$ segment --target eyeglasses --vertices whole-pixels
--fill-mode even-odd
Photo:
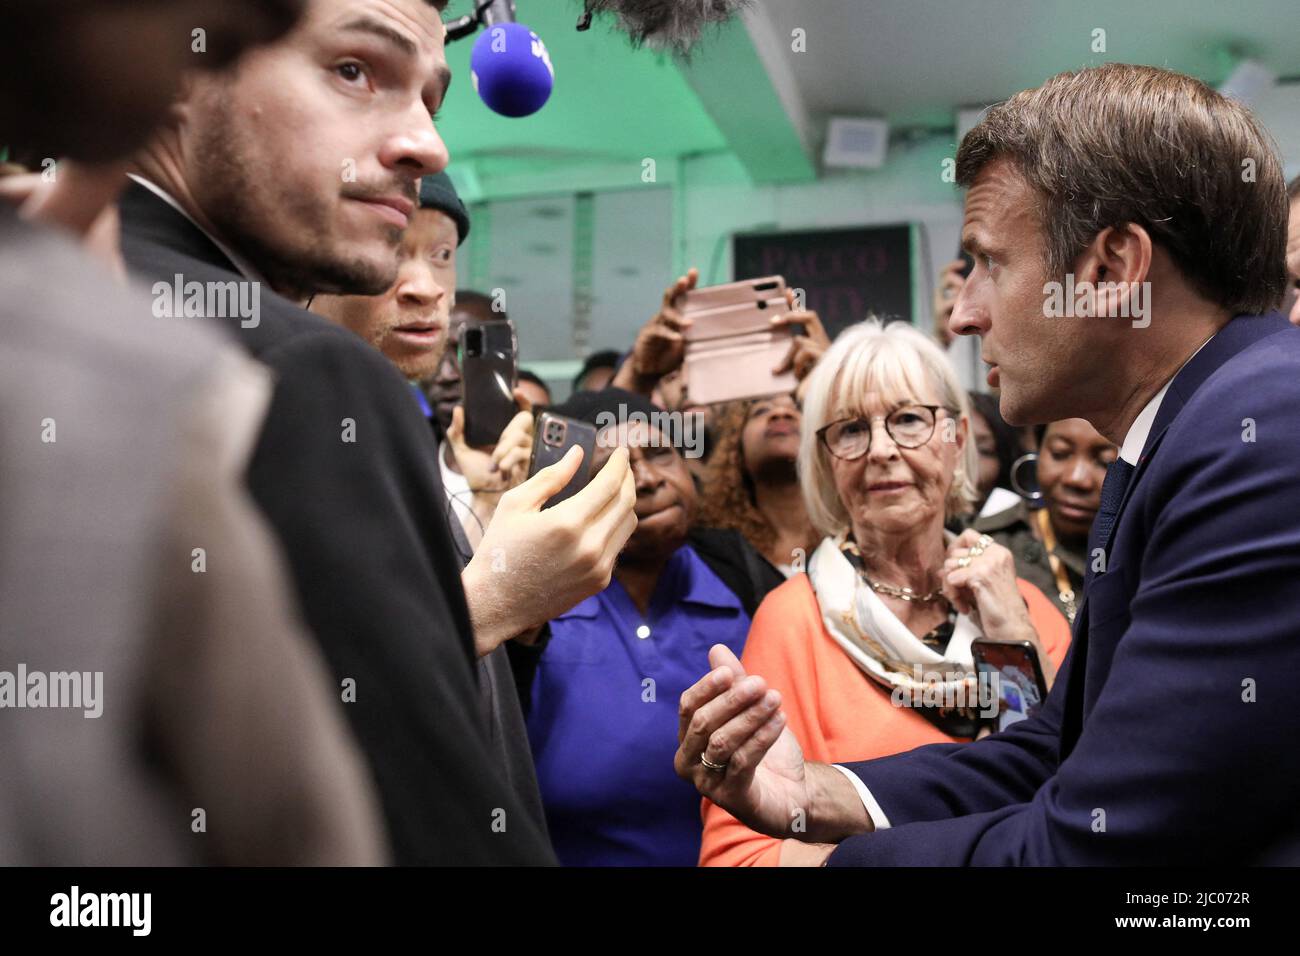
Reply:
[[[929,442],[935,430],[938,410],[943,410],[955,417],[960,413],[945,406],[909,404],[896,408],[886,416],[876,416],[868,419],[859,417],[837,420],[816,431],[816,436],[829,453],[844,460],[854,460],[869,452],[875,420],[884,419],[886,433],[898,447],[910,449],[919,447]]]

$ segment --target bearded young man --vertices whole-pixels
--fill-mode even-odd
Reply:
[[[465,474],[462,495],[447,494],[448,521],[463,564],[470,560],[503,492],[519,484],[526,472],[532,440],[532,414],[525,408],[514,417],[493,449],[468,448],[463,439],[463,408],[457,405],[445,432],[420,383],[430,377],[457,347],[450,328],[456,284],[456,250],[469,234],[470,218],[446,172],[422,178],[418,206],[403,237],[396,283],[379,296],[318,296],[311,309],[370,343],[406,378],[423,409],[435,440],[433,450],[445,487],[450,490],[448,470],[442,457],[450,445]],[[518,794],[540,826],[546,825],[507,643],[491,643],[491,632],[475,633],[480,698],[492,748]],[[532,660],[544,644],[535,630],[509,641],[513,650],[527,645],[526,655]],[[497,631],[496,639],[509,636]]]
[[[247,57],[224,78],[193,77],[167,128],[139,160],[137,181],[122,201],[123,245],[128,265],[151,282],[259,283],[260,314],[254,323],[208,315],[277,374],[273,401],[248,474],[250,487],[285,548],[302,606],[340,687],[340,698],[376,778],[397,863],[468,864],[553,862],[549,842],[493,758],[478,703],[473,664],[476,639],[497,643],[533,627],[608,583],[616,551],[634,527],[632,480],[623,455],[594,478],[588,504],[540,513],[541,504],[566,483],[578,460],[573,457],[502,497],[490,548],[460,574],[428,431],[407,383],[371,346],[300,307],[316,294],[378,295],[395,282],[400,242],[415,209],[419,177],[442,171],[449,157],[430,117],[440,107],[450,78],[444,55],[443,3],[420,0],[311,0],[302,22],[284,41]]]

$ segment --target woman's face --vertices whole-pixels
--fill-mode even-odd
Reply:
[[[1086,539],[1100,504],[1100,494],[1107,466],[1117,458],[1118,448],[1102,436],[1085,420],[1077,418],[1051,422],[1044,433],[1037,466],[1038,480],[1047,505],[1052,524],[1058,535],[1065,538]]]
[[[941,524],[945,515],[945,506],[967,436],[965,422],[955,421],[945,409],[936,411],[933,432],[925,443],[912,449],[899,446],[886,430],[885,415],[907,416],[906,406],[940,404],[934,394],[887,401],[876,393],[854,402],[847,396],[836,396],[831,422],[845,418],[870,418],[871,441],[868,452],[851,461],[831,455],[823,446],[819,453],[828,455],[837,491],[849,514],[851,524],[859,541],[873,530],[896,534],[914,529],[918,534],[928,532],[936,521]]]
[[[981,502],[986,500],[996,484],[1000,468],[995,436],[986,419],[979,412],[972,411],[970,416],[972,436],[975,443],[978,459],[977,490]]]
[[[615,447],[627,447],[636,490],[635,513],[638,523],[619,560],[642,561],[666,559],[685,542],[694,515],[696,502],[695,488],[687,464],[673,445],[670,436],[642,422],[632,421],[601,431],[592,459],[592,474],[597,473],[608,460]]]
[[[801,412],[790,395],[782,394],[754,400],[751,404],[742,430],[741,443],[745,472],[751,476],[762,476],[773,462],[778,462],[787,467],[797,459],[800,439]]]

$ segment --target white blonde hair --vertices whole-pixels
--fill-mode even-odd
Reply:
[[[946,354],[933,340],[906,322],[883,324],[874,317],[843,330],[807,379],[803,406],[798,466],[802,491],[810,520],[819,533],[832,537],[850,528],[849,514],[837,491],[827,452],[815,435],[838,411],[856,409],[868,393],[879,393],[886,402],[923,400],[924,395],[937,395],[938,404],[959,411],[959,421],[966,421],[966,439],[945,505],[945,517],[969,513],[977,499],[978,455],[970,428],[970,403]]]

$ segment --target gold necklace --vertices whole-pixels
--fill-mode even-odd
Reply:
[[[924,603],[932,602],[941,597],[942,586],[924,594],[919,594],[910,587],[902,587],[874,581],[869,577],[861,552],[853,538],[847,538],[842,547],[846,554],[850,554],[857,560],[850,562],[855,564],[858,571],[863,579],[875,592],[902,599],[909,602]]]
[[[870,587],[878,593],[902,599],[909,602],[925,603],[934,601],[941,596],[942,586],[924,594],[919,594],[909,587],[900,587],[871,580],[864,570],[862,574],[863,578]]]

